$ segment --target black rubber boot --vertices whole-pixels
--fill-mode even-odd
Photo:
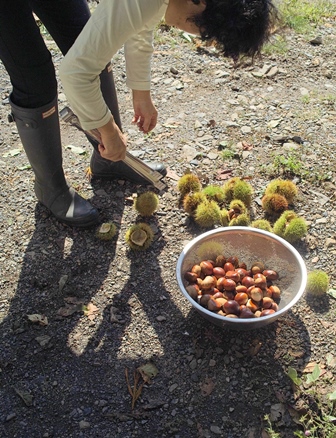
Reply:
[[[28,109],[19,107],[10,101],[12,111],[10,119],[16,122],[17,128],[24,148],[35,175],[35,193],[39,201],[48,208],[57,219],[61,222],[68,225],[83,228],[91,227],[98,222],[99,214],[97,210],[87,201],[76,193],[75,190],[69,187],[66,182],[62,166],[62,151],[59,122],[57,103],[57,97],[48,105],[34,109]]]
[[[90,168],[91,172],[90,174],[92,180],[98,179],[113,180],[118,179],[127,180],[140,185],[147,185],[151,184],[149,181],[141,176],[122,161],[113,162],[105,159],[100,156],[99,151],[98,153],[95,149],[91,157]],[[163,164],[154,162],[148,162],[144,161],[151,169],[156,171],[165,176],[167,173],[165,166]]]
[[[95,146],[90,139],[88,140],[96,147],[91,158],[90,166],[92,179],[105,179],[110,180],[121,179],[130,181],[137,184],[146,185],[151,184],[147,180],[139,175],[126,164],[122,161],[114,162],[102,158],[97,150],[97,144]],[[110,62],[100,75],[101,89],[103,97],[113,116],[115,122],[122,131],[122,129],[117,96],[115,88],[111,64]],[[167,173],[165,166],[161,163],[144,161],[151,169],[159,172],[164,177]]]

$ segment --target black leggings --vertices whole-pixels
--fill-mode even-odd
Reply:
[[[0,0],[0,58],[9,74],[13,89],[11,99],[15,105],[25,108],[37,108],[51,102],[57,94],[57,82],[51,54],[48,49],[33,16],[33,12],[39,17],[63,54],[69,50],[90,16],[87,0]]]

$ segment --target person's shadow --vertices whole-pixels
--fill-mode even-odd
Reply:
[[[0,400],[2,408],[0,431],[3,436],[65,436],[130,437],[129,430],[152,436],[178,434],[184,438],[202,437],[216,425],[222,437],[260,436],[264,415],[278,402],[279,420],[284,428],[291,426],[288,411],[282,409],[290,397],[291,387],[282,364],[286,361],[301,370],[310,358],[309,336],[301,319],[292,312],[267,328],[249,332],[230,331],[210,324],[192,309],[178,290],[175,274],[175,261],[176,242],[172,243],[161,233],[159,220],[149,220],[155,231],[155,241],[146,252],[133,252],[126,248],[124,240],[125,229],[136,220],[125,199],[132,192],[116,183],[104,183],[92,201],[100,210],[105,220],[117,223],[119,233],[113,240],[104,242],[96,238],[94,230],[78,231],[67,228],[44,216],[46,212],[37,206],[35,230],[26,249],[16,290],[7,315],[1,326],[1,377]],[[132,390],[134,374],[138,366],[153,364],[159,375],[143,386],[133,411],[125,375],[127,369]],[[288,358],[282,356],[281,342],[288,342]],[[38,323],[29,321],[27,315],[38,315]]]

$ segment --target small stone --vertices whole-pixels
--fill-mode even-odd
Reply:
[[[6,423],[7,422],[15,418],[16,418],[16,413],[10,413],[5,419]]]
[[[169,387],[169,392],[172,393],[178,386],[178,384],[174,384]]]
[[[90,428],[90,423],[84,420],[81,420],[79,423],[79,427],[81,430]]]
[[[213,425],[210,428],[211,432],[212,432],[217,435],[221,435],[222,433],[221,429],[217,426]]]
[[[166,320],[166,317],[160,315],[158,316],[157,316],[156,320],[157,318],[157,321],[161,322]]]
[[[332,238],[327,238],[325,242],[325,247],[328,248],[331,246],[332,246],[336,245],[336,240]]]
[[[313,39],[309,41],[311,45],[318,46],[318,45],[322,45],[323,41],[321,36],[318,36]]]
[[[241,130],[243,134],[248,134],[252,132],[252,131],[251,127],[247,126],[243,126],[242,125]]]

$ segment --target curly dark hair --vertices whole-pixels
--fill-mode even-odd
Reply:
[[[241,55],[254,56],[259,53],[264,43],[269,39],[271,28],[277,18],[277,12],[276,8],[271,0],[205,0],[206,6],[204,12],[189,19],[200,29],[200,36],[203,41],[214,41],[221,52],[226,56],[237,60]],[[201,0],[192,0],[194,4],[199,4]]]

